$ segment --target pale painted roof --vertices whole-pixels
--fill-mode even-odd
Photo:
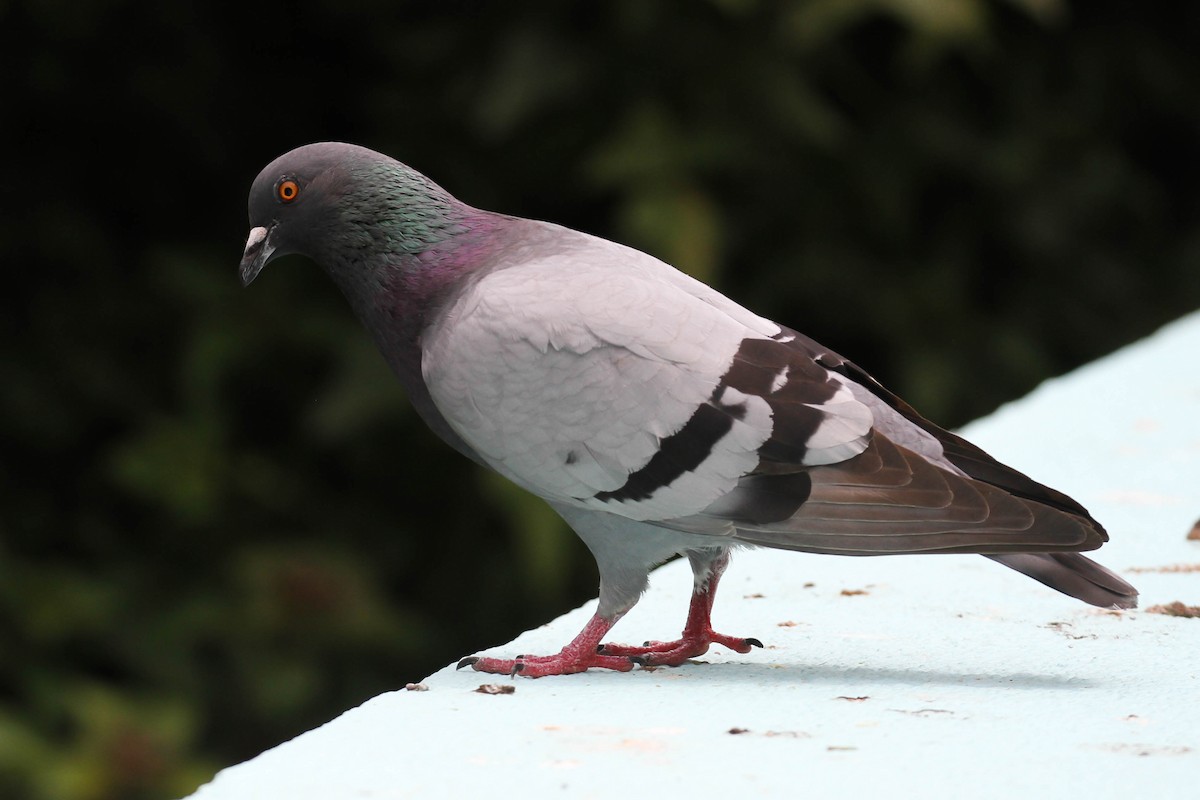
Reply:
[[[1053,381],[966,429],[966,435],[998,458],[1077,498],[1107,527],[1113,540],[1094,556],[1141,589],[1142,611],[1109,612],[1084,605],[978,556],[935,556],[856,559],[763,551],[739,553],[721,585],[713,620],[720,631],[760,638],[768,647],[742,656],[715,648],[702,662],[680,668],[517,680],[446,668],[425,679],[428,691],[396,691],[375,698],[315,730],[223,772],[192,796],[199,800],[482,797],[518,793],[524,797],[750,797],[1193,798],[1200,796],[1200,620],[1149,613],[1146,608],[1177,601],[1200,607],[1200,542],[1186,539],[1200,515],[1200,313],[1107,358]],[[684,561],[654,573],[651,590],[614,632],[614,641],[674,638],[683,621],[692,579]],[[584,625],[593,603],[494,649],[497,655],[556,651]],[[516,687],[513,694],[477,694],[481,683]]]

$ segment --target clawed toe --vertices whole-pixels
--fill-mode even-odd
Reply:
[[[647,663],[645,659],[635,656],[618,656],[597,651],[586,655],[566,651],[550,656],[519,656],[514,659],[507,659],[473,656],[461,659],[456,668],[470,667],[477,672],[534,678],[583,672],[592,668],[600,668],[623,672],[632,670],[634,666],[643,666]]]
[[[724,559],[714,563],[702,585],[693,594],[687,621],[679,639],[667,642],[649,641],[640,646],[601,643],[621,614],[610,616],[594,615],[575,638],[557,654],[546,656],[519,655],[514,659],[504,659],[482,656],[468,656],[458,661],[457,668],[471,667],[474,671],[534,678],[583,672],[594,667],[627,673],[636,666],[678,666],[706,653],[714,643],[739,653],[749,653],[753,647],[764,648],[763,642],[753,637],[733,637],[714,632],[710,619],[712,599],[720,573],[724,568]]]
[[[616,644],[601,644],[597,649],[597,653],[608,656],[621,656],[629,658],[644,666],[678,666],[690,659],[705,654],[712,644],[719,644],[739,653],[748,653],[754,647],[765,647],[759,639],[751,637],[744,638],[727,636],[711,631],[702,632],[686,631],[680,639],[670,642],[648,641],[640,646],[635,646]]]

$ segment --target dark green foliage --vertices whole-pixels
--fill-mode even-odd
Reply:
[[[565,223],[649,250],[717,285],[749,306],[843,351],[941,423],[956,425],[1200,306],[1198,20],[1188,3],[945,0],[941,3],[719,1],[678,3],[406,3],[360,0],[237,8],[185,3],[14,3],[0,8],[5,149],[0,244],[6,274],[0,304],[0,797],[64,800],[183,795],[215,771],[593,596],[595,572],[585,551],[540,504],[469,465],[426,433],[330,283],[310,264],[291,258],[272,265],[248,292],[237,283],[249,183],[267,161],[298,144],[330,138],[358,142],[401,158],[473,205]]]

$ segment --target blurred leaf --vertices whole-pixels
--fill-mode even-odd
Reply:
[[[567,581],[571,574],[565,567],[572,533],[563,520],[541,499],[518,487],[497,473],[489,471],[481,474],[480,486],[483,495],[507,517],[516,548],[515,559],[527,590],[541,602],[561,602],[566,593]]]
[[[719,216],[711,201],[700,191],[688,186],[661,185],[630,196],[623,205],[618,216],[618,226],[624,240],[635,243],[640,248],[652,253],[702,281],[711,283],[716,281],[719,262],[721,238]]]
[[[193,525],[208,521],[221,511],[227,491],[227,480],[231,471],[225,450],[216,433],[202,420],[164,419],[152,421],[138,438],[122,443],[113,453],[110,461],[113,480],[117,486],[148,502],[163,506],[184,524]]]
[[[353,330],[341,349],[341,358],[336,372],[320,397],[313,402],[305,427],[318,439],[326,441],[346,440],[362,434],[385,419],[394,419],[407,412],[410,407],[399,383],[388,368],[374,344],[358,330]]]

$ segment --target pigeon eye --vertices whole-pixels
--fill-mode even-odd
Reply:
[[[276,190],[278,201],[285,203],[290,203],[298,196],[300,187],[295,180],[288,179],[279,183]]]

